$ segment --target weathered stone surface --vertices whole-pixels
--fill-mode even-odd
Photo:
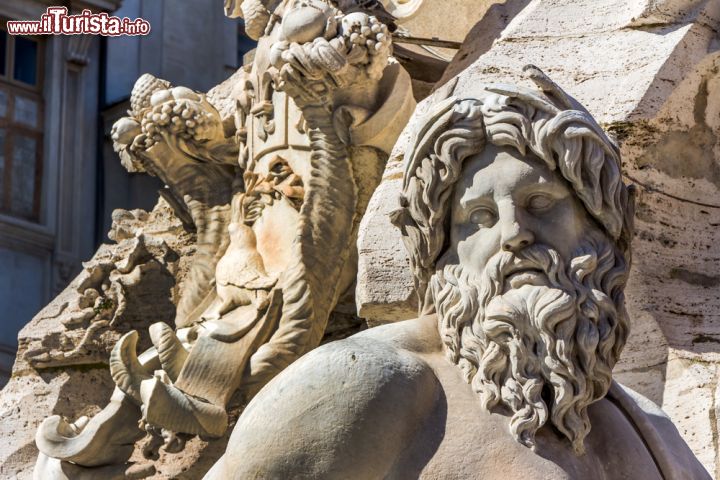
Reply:
[[[694,360],[674,356],[671,351],[670,358],[667,363],[665,389],[663,393],[663,407],[672,418],[680,433],[695,452],[698,458],[716,478],[717,472],[709,469],[717,462],[716,453],[718,443],[716,410],[718,405],[716,396],[720,367],[717,361],[713,362]]]
[[[366,320],[371,327],[384,322],[413,318],[417,313],[418,305],[411,274],[404,249],[399,248],[400,234],[387,220],[390,213],[399,206],[392,199],[402,186],[402,164],[396,160],[390,160],[387,165],[381,184],[374,192],[360,226],[358,241],[358,281],[356,289],[356,297],[358,304],[358,315]]]
[[[398,18],[397,22],[402,30],[415,37],[428,38],[435,38],[458,42],[462,42],[469,31],[486,13],[490,9],[496,5],[501,4],[503,0],[474,0],[470,2],[463,0],[446,0],[442,1],[432,0],[389,0],[384,2],[389,12]],[[438,53],[452,57],[453,51],[448,49],[430,48],[426,53]],[[451,16],[447,12],[452,12]]]

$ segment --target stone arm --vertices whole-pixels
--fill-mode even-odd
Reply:
[[[371,338],[361,336],[326,345],[311,352],[286,369],[260,392],[243,412],[232,434],[225,454],[207,475],[205,480],[260,478],[326,479],[331,478],[384,478],[392,471],[425,419],[431,415],[439,397],[439,383],[427,364],[412,354]]]

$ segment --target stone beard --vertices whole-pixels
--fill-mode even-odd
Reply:
[[[549,420],[570,441],[577,455],[584,453],[584,440],[591,428],[587,412],[589,405],[605,396],[612,381],[612,370],[622,350],[629,330],[623,291],[629,267],[614,245],[603,233],[589,236],[587,243],[576,251],[568,263],[555,250],[540,244],[531,245],[516,253],[503,251],[492,257],[480,275],[469,275],[446,254],[440,260],[429,286],[438,316],[439,330],[451,362],[458,364],[487,411],[503,410],[511,412],[510,431],[519,443],[531,448],[535,448],[535,433]],[[542,272],[543,282],[532,281],[513,287],[511,277],[528,271]]]

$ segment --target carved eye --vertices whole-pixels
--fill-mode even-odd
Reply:
[[[547,210],[553,206],[555,202],[553,198],[547,195],[543,194],[535,194],[530,197],[527,202],[527,206],[529,210],[540,212]]]
[[[471,213],[468,220],[472,223],[484,226],[485,227],[490,227],[496,223],[497,217],[494,211],[488,208],[478,208]]]

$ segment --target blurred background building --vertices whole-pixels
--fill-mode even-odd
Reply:
[[[106,240],[113,209],[153,208],[160,182],[144,174],[132,175],[123,169],[109,139],[111,125],[129,109],[129,96],[135,80],[144,72],[204,92],[228,77],[242,64],[242,55],[255,46],[243,33],[242,22],[225,18],[221,0],[59,0],[55,3],[41,0],[0,0],[0,387],[6,382],[15,357],[18,331],[80,271],[81,262],[90,258],[100,243]],[[140,17],[150,22],[152,30],[148,36],[127,37],[73,36],[9,36],[6,31],[7,20],[38,20],[49,5],[64,5],[74,14],[86,8],[132,19]]]

